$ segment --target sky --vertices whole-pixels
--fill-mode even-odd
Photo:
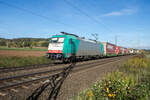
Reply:
[[[75,34],[81,37],[84,37],[88,39],[94,39],[91,34],[98,33],[98,40],[102,42],[108,42],[115,43],[115,36],[117,39],[117,43],[118,45],[126,47],[150,49],[150,0],[0,0],[0,38],[10,38],[8,39],[25,37],[40,38],[48,38],[53,35],[60,34],[62,31]]]

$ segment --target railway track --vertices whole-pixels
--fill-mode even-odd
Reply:
[[[48,63],[50,64],[39,64],[26,66],[18,67],[13,67],[3,68],[5,67],[0,68],[0,74],[4,73],[15,72],[19,71],[28,70],[36,69],[40,68],[53,67],[57,65],[66,65],[62,63],[54,63],[56,64],[52,63]],[[109,58],[102,58],[105,59],[111,59]],[[114,57],[113,56],[113,58],[114,58]],[[85,60],[85,62],[86,62],[86,61]]]
[[[65,68],[59,68],[55,69],[47,71],[37,72],[33,73],[25,74],[14,76],[7,77],[5,78],[1,78],[0,81],[0,90],[6,90],[11,88],[18,87],[22,85],[26,85],[27,83],[31,83],[39,81],[43,81],[50,78],[52,75],[57,74],[63,70]],[[94,67],[101,65],[102,65],[114,62],[119,60],[123,57],[117,57],[113,58],[105,59],[93,62],[83,64],[79,64],[76,66],[75,67],[72,72],[73,73],[77,72],[78,71],[85,70],[83,69],[91,68],[91,66]]]
[[[54,63],[56,64],[52,63],[48,63],[50,64],[39,64],[26,66],[18,67],[13,67],[3,68],[5,67],[0,68],[0,73],[4,73],[13,72],[25,70],[30,70],[35,69],[48,67],[52,67],[58,65],[65,65],[62,63]]]
[[[43,67],[42,68],[51,66],[55,66],[55,64],[50,63],[48,64],[39,64],[26,66],[18,67],[14,67],[4,68],[0,68],[0,73],[5,73],[18,71],[25,70],[29,70],[39,68]]]

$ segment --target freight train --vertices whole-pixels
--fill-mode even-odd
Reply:
[[[48,49],[48,53],[46,54],[46,58],[47,57],[53,60],[59,60],[63,62],[70,62],[73,56],[75,56],[77,60],[78,59],[82,59],[82,60],[86,59],[97,58],[113,56],[123,55],[127,55],[131,53],[131,51],[130,51],[126,48],[114,45],[114,44],[106,42],[99,42],[94,40],[90,40],[83,38],[80,37],[74,34],[66,33],[67,32],[62,32],[61,31],[62,35],[55,35],[50,38]]]

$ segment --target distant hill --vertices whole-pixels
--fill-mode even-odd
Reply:
[[[8,40],[13,41],[48,41],[48,39],[46,38],[18,38],[10,39],[0,38],[0,40],[5,40],[3,41],[7,40],[6,41]]]

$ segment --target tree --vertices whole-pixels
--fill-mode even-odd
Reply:
[[[13,42],[9,41],[7,42],[7,46],[8,48],[12,47],[16,47],[16,44]]]
[[[7,46],[7,45],[6,41],[0,40],[0,46]]]
[[[44,47],[48,47],[49,41],[45,41],[41,43],[41,46]]]
[[[16,44],[18,48],[21,48],[22,47],[22,43],[18,41],[17,40]]]
[[[33,47],[33,41],[30,41],[29,44],[29,48],[32,49]]]
[[[23,41],[21,45],[22,45],[23,49],[25,46],[25,42]]]

